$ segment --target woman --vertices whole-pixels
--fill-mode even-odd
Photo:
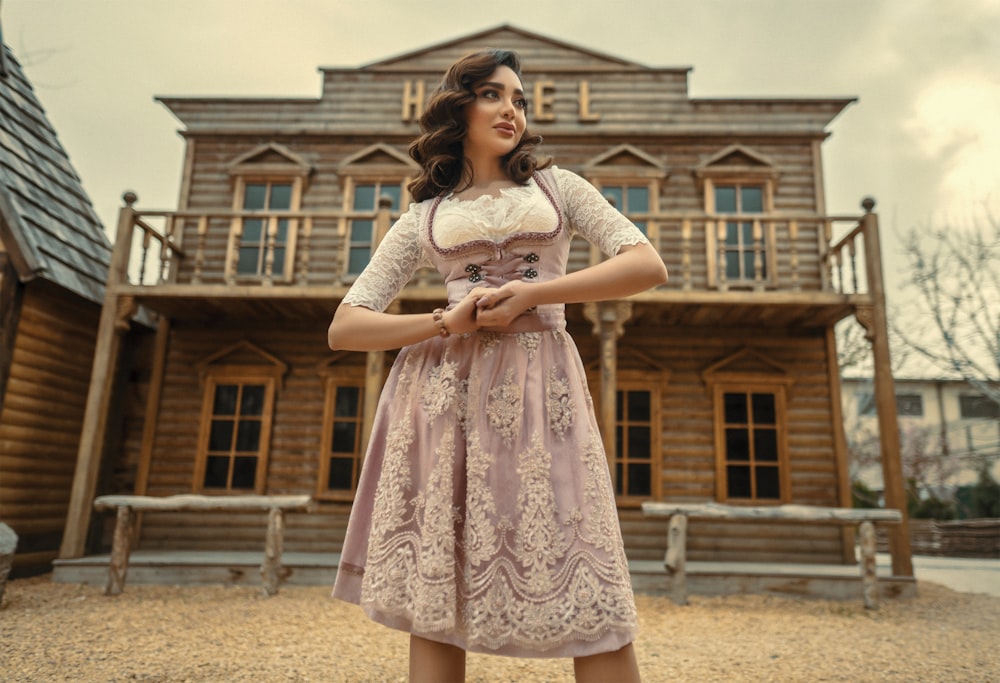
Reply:
[[[329,329],[330,348],[362,351],[401,348],[383,390],[343,549],[333,596],[360,604],[375,621],[410,632],[410,681],[451,681],[464,679],[465,651],[532,657],[573,657],[577,681],[639,681],[633,649],[636,613],[607,464],[579,354],[565,330],[564,304],[622,298],[666,281],[663,262],[642,234],[580,176],[539,163],[532,152],[542,139],[527,133],[525,97],[517,54],[503,50],[486,50],[463,57],[449,69],[421,119],[422,134],[409,149],[423,171],[409,186],[416,203],[396,222],[339,307]],[[387,314],[383,312],[418,267],[430,263],[444,275],[449,303],[430,314]],[[570,240],[577,231],[612,257],[583,271],[565,274]]]

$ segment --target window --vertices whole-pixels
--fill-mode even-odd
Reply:
[[[897,415],[901,417],[905,416],[920,417],[924,415],[922,397],[920,394],[896,394]]]
[[[960,416],[964,419],[1000,419],[1000,405],[985,396],[979,395],[961,395],[959,398]]]
[[[288,274],[292,266],[286,257],[290,254],[290,219],[282,217],[263,217],[259,218],[243,218],[239,238],[236,272],[237,276],[262,276],[267,274],[270,259],[271,276],[282,279]],[[242,210],[255,212],[284,211],[292,210],[293,184],[289,182],[272,182],[266,181],[246,182],[243,189]]]
[[[623,214],[627,216],[631,214],[644,214],[650,212],[650,191],[648,185],[637,186],[633,185],[614,185],[602,184],[601,191],[604,196],[613,202],[615,207]],[[636,221],[632,221],[644,234],[648,235],[647,221]]]
[[[654,417],[660,411],[654,411],[653,400],[654,393],[647,389],[628,389],[616,391],[616,446],[615,469],[616,492],[617,496],[648,498],[653,497],[653,482],[655,474],[654,456],[658,449],[654,445],[655,424]]]
[[[724,231],[719,229],[718,239],[722,243],[717,246],[722,254],[726,280],[753,281],[759,278],[767,280],[767,263],[763,230],[760,222],[750,221],[726,221]],[[762,213],[764,209],[764,187],[757,185],[735,185],[718,185],[714,187],[715,212],[719,214],[743,214]]]
[[[789,484],[784,439],[784,392],[782,388],[762,386],[720,386],[716,386],[716,422],[718,497],[720,501],[735,501],[777,503],[788,500]]]
[[[274,388],[274,379],[268,378],[209,376],[206,385],[194,489],[206,492],[250,492],[263,493],[266,470]]]
[[[352,499],[357,485],[362,459],[363,400],[364,396],[363,381],[329,377],[326,386],[326,422],[324,426],[323,447],[321,454],[320,472],[317,492],[318,497]]]
[[[359,217],[349,219],[347,229],[348,240],[347,249],[347,275],[357,276],[368,263],[381,235],[377,235],[374,214],[378,208],[378,201],[381,196],[388,196],[391,202],[390,211],[398,212],[402,197],[402,187],[400,181],[380,182],[354,182],[349,205],[351,210],[355,212],[371,214],[371,217]]]

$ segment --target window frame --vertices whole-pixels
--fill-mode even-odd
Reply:
[[[365,398],[366,380],[363,368],[331,368],[322,374],[324,386],[324,416],[322,434],[318,455],[319,460],[315,492],[316,500],[343,502],[352,502],[355,497],[362,467],[364,463],[367,445],[364,438],[365,422]],[[357,387],[359,391],[358,402],[356,445],[357,450],[354,460],[352,479],[352,487],[349,491],[340,489],[332,489],[328,487],[334,430],[334,426],[337,421],[335,413],[336,401],[336,389],[343,386]]]
[[[774,186],[772,179],[758,174],[743,175],[705,176],[703,185],[705,212],[710,218],[706,225],[706,245],[707,281],[710,288],[744,288],[777,287],[777,253],[776,223],[765,218],[774,212]],[[716,204],[716,190],[725,187],[734,187],[738,202],[743,188],[756,187],[761,189],[762,209],[759,213],[760,217],[762,264],[766,273],[758,283],[756,276],[732,279],[727,276],[723,284],[719,277],[719,245],[720,235],[731,221],[723,218],[726,214],[719,214]],[[751,252],[755,249],[752,244],[738,249],[741,261],[748,248]],[[757,215],[757,211],[751,214],[737,211],[735,215]],[[735,221],[738,226],[748,221]]]
[[[1000,420],[1000,411],[992,401],[987,397],[981,394],[962,393],[958,395],[959,413],[960,420],[981,421],[994,420]],[[978,405],[984,405],[991,408],[994,414],[971,415],[967,414],[967,406],[973,407]]]
[[[618,479],[614,477],[616,505],[623,508],[640,507],[643,501],[657,501],[661,499],[663,474],[662,431],[663,414],[662,409],[662,383],[639,379],[636,373],[619,371],[616,389],[616,402],[624,397],[623,392],[645,391],[649,393],[650,403],[650,455],[649,459],[650,475],[650,493],[646,495],[629,495],[626,491],[626,484],[622,483],[622,494],[617,493]],[[617,468],[620,463],[625,474],[631,458],[617,451],[617,447],[612,464]],[[616,411],[615,427],[617,431],[623,424]],[[636,461],[643,462],[639,457]]]
[[[788,423],[786,382],[762,380],[720,381],[713,384],[713,415],[716,469],[716,502],[734,505],[779,505],[791,502],[791,473],[788,449]],[[727,466],[728,465],[725,434],[726,426],[724,397],[726,393],[751,393],[772,394],[775,398],[775,421],[777,457],[776,466],[779,479],[779,495],[778,499],[768,498],[760,498],[754,494],[755,477],[751,476],[751,498],[736,498],[729,495],[728,489]],[[752,455],[746,462],[750,467],[752,474],[756,472],[755,460]]]
[[[192,492],[207,495],[231,495],[235,493],[248,493],[261,494],[265,492],[269,461],[275,397],[278,381],[272,366],[221,366],[207,369],[203,382],[203,393],[198,442],[192,485]],[[228,484],[226,488],[206,487],[204,481],[209,453],[208,449],[214,412],[215,390],[220,384],[255,385],[265,385],[265,394],[261,417],[261,429],[253,489],[235,488]]]
[[[662,173],[657,169],[656,173],[646,172],[614,170],[610,168],[594,167],[585,178],[604,196],[606,187],[622,188],[623,197],[627,196],[627,188],[642,188],[648,191],[648,210],[644,213],[655,217],[660,211],[660,193],[664,178]],[[647,219],[644,234],[653,246],[658,248],[660,226],[656,220]],[[590,264],[597,264],[604,258],[597,245],[590,244]],[[615,208],[635,225],[636,222],[625,208],[616,205]]]
[[[289,208],[277,211],[297,212],[301,210],[301,202],[304,189],[304,177],[298,169],[281,172],[273,170],[266,172],[241,172],[235,175],[235,184],[233,194],[233,210],[236,214],[231,221],[227,246],[224,276],[228,283],[269,281],[287,283],[291,283],[295,278],[296,247],[299,222],[298,218],[288,218],[287,233],[284,245],[285,252],[282,275],[276,277],[273,272],[269,278],[266,271],[268,235],[272,226],[276,227],[279,219],[274,216],[267,217],[271,209],[251,210],[243,208],[248,185],[265,184],[270,188],[274,185],[291,185]],[[262,234],[264,256],[258,273],[239,273],[239,249],[244,231],[244,221],[249,213],[259,213],[265,222]]]

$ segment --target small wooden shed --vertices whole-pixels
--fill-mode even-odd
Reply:
[[[89,382],[111,251],[110,243],[85,191],[39,101],[12,52],[4,45],[0,71],[0,518],[20,536],[14,567],[17,572],[46,568],[58,553],[65,524]]]

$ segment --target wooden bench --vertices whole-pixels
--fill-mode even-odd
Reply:
[[[688,518],[724,520],[793,522],[798,523],[820,523],[859,527],[861,557],[860,570],[865,608],[876,609],[879,604],[876,577],[876,539],[874,523],[897,524],[903,520],[900,511],[893,509],[862,509],[793,505],[769,506],[734,506],[715,503],[693,504],[676,504],[645,501],[642,505],[644,516],[669,517],[666,554],[664,560],[667,571],[673,578],[671,597],[676,604],[687,604],[685,572],[687,524]]]
[[[184,494],[162,497],[131,495],[108,495],[95,498],[94,507],[98,510],[117,509],[116,525],[114,530],[108,578],[104,593],[108,595],[119,595],[124,588],[131,546],[131,540],[136,511],[268,511],[268,520],[265,541],[264,558],[260,569],[265,595],[271,596],[277,593],[280,574],[284,523],[284,512],[292,510],[305,511],[313,505],[309,495],[273,495],[208,496]]]

